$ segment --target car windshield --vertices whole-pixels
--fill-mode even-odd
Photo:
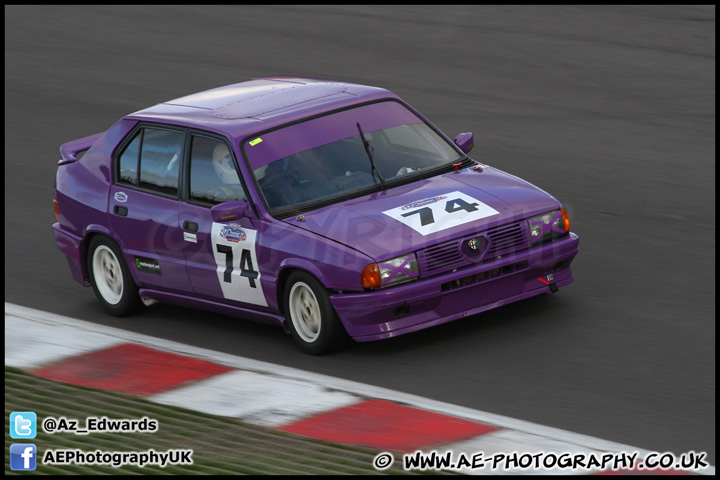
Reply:
[[[383,183],[393,185],[412,181],[412,177],[458,160],[462,156],[457,150],[413,113],[396,101],[385,101],[341,111],[278,129],[247,141],[244,150],[258,186],[271,211],[301,208],[312,203],[325,200],[330,203],[336,196],[338,201]]]

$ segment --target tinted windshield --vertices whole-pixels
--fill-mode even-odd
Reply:
[[[432,129],[398,102],[383,102],[347,110],[276,130],[247,143],[246,152],[257,183],[271,210],[286,209],[336,197],[342,198],[381,183],[380,177],[390,184],[401,178],[409,179],[414,175],[456,161],[461,155]],[[357,123],[360,123],[377,171],[373,171],[370,157],[360,135]]]

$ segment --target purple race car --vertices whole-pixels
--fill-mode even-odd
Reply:
[[[474,141],[471,133],[460,134],[452,141],[395,94],[381,88],[305,78],[267,77],[214,89],[156,105],[122,118],[107,131],[62,145],[55,186],[55,240],[67,258],[74,280],[93,289],[101,304],[113,315],[122,316],[159,301],[283,325],[304,351],[315,355],[338,348],[348,335],[358,341],[378,340],[434,326],[562,287],[573,281],[570,265],[578,250],[579,238],[570,232],[567,213],[555,198],[525,181],[467,157]]]

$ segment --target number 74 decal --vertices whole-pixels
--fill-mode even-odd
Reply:
[[[257,242],[257,231],[243,228],[236,224],[227,224],[213,223],[211,238],[219,285],[224,298],[257,305],[268,306],[260,281],[260,273],[256,270],[257,262],[256,248]]]
[[[416,201],[382,212],[412,228],[423,235],[427,235],[480,219],[499,214],[497,210],[474,198],[459,191],[449,193]]]

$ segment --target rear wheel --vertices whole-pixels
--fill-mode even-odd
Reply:
[[[123,316],[139,311],[142,307],[142,303],[138,293],[138,289],[131,276],[120,249],[115,242],[107,237],[99,235],[92,238],[88,248],[88,269],[91,285],[96,296],[105,309],[114,316]]]
[[[331,352],[341,347],[347,338],[347,334],[331,303],[326,289],[314,276],[302,271],[294,271],[288,278],[285,291],[285,304],[286,318],[292,336],[301,349],[307,353],[315,355]]]

